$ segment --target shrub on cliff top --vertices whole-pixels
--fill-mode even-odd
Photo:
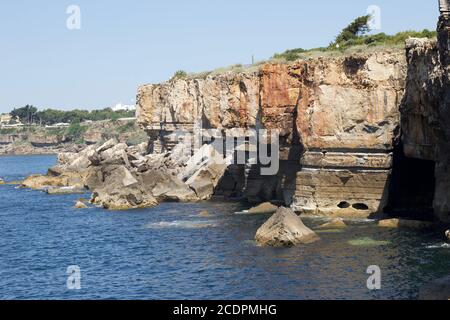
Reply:
[[[185,71],[183,70],[179,70],[177,71],[176,71],[172,78],[172,80],[181,79],[183,79],[187,77],[188,75],[189,74]]]

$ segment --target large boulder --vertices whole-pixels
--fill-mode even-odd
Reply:
[[[450,300],[450,276],[446,276],[446,277],[435,280],[420,289],[419,298],[421,300]]]
[[[215,188],[219,184],[220,180],[223,176],[228,165],[224,163],[210,163],[200,169],[185,182],[193,190],[194,190],[198,198],[202,200],[208,200],[213,196]]]
[[[92,195],[91,202],[110,210],[125,210],[138,208],[153,207],[158,203],[151,193],[143,185],[125,166],[109,166],[105,167],[102,167],[101,172],[96,174],[98,175],[102,174],[103,180],[101,184],[99,177],[89,177],[92,179],[96,180],[97,185]]]
[[[101,152],[97,152],[100,156],[101,161],[107,161],[114,158],[121,158],[123,154],[123,151],[127,150],[127,145],[124,143],[119,143],[106,150]]]
[[[107,141],[99,147],[95,149],[96,153],[102,153],[102,152],[107,150],[113,147],[118,143],[116,139],[111,139]]]
[[[175,175],[169,172],[162,172],[158,174],[152,174],[152,172],[148,172],[143,176],[144,186],[148,188],[149,186],[153,196],[161,201],[181,201],[179,202],[195,201],[200,200],[195,193],[188,185],[183,182]]]
[[[264,246],[279,247],[294,246],[300,244],[308,244],[316,241],[320,239],[314,232],[305,226],[299,216],[298,216],[290,209],[281,206],[274,215],[264,224],[259,228],[256,234],[255,239],[258,245]]]

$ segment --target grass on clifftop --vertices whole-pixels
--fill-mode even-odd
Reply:
[[[318,54],[316,53],[338,54],[347,52],[353,49],[376,48],[403,47],[407,38],[434,38],[438,35],[434,32],[426,29],[422,31],[406,31],[400,32],[394,35],[387,35],[384,33],[360,36],[356,38],[350,39],[340,43],[333,43],[327,47],[315,48],[307,50],[301,48],[288,50],[282,53],[278,53],[273,56],[271,60],[283,60],[288,62],[307,58]]]
[[[236,73],[250,73],[258,71],[260,65],[268,62],[287,63],[301,59],[305,59],[322,56],[335,57],[358,52],[382,50],[392,48],[399,49],[404,48],[405,42],[408,38],[435,38],[438,33],[425,29],[421,31],[405,31],[392,35],[381,33],[369,35],[371,17],[367,15],[357,18],[353,21],[339,33],[335,40],[326,47],[307,49],[300,48],[287,50],[282,53],[276,53],[273,57],[266,61],[261,61],[251,65],[246,65],[238,64],[223,68],[220,68],[213,71],[198,73],[187,73],[186,71],[180,70],[175,73],[171,80],[184,79],[205,78],[208,76],[221,74],[229,72]]]

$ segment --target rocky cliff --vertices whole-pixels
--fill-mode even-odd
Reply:
[[[385,205],[388,180],[392,164],[392,154],[398,133],[400,115],[398,107],[403,96],[406,74],[406,60],[403,51],[392,49],[353,54],[349,56],[318,58],[287,64],[264,64],[259,70],[246,73],[232,73],[195,79],[176,79],[160,85],[145,85],[138,89],[138,121],[150,134],[153,153],[164,152],[171,149],[177,142],[178,135],[174,134],[177,130],[191,131],[214,128],[222,130],[232,128],[278,129],[280,138],[280,170],[276,176],[261,176],[256,169],[258,164],[244,166],[250,174],[246,175],[244,169],[233,169],[230,175],[235,180],[230,184],[241,190],[232,190],[236,194],[243,193],[249,201],[280,200],[294,208],[297,212],[315,214],[367,216],[383,209]]]
[[[450,221],[450,200],[449,196],[450,186],[450,86],[449,78],[450,74],[449,44],[450,26],[449,11],[441,15],[438,27],[438,41],[410,40],[407,44],[407,56],[408,64],[407,87],[406,95],[401,107],[403,135],[402,140],[406,157],[420,161],[421,165],[417,167],[417,171],[410,173],[421,176],[426,170],[425,180],[429,185],[428,192],[432,193],[429,197],[435,214],[443,221]]]
[[[51,128],[40,126],[35,126],[12,128],[0,128],[0,154],[12,154],[16,155],[29,154],[53,154],[63,152],[75,152],[80,151],[88,145],[94,144],[114,138],[121,142],[125,142],[131,145],[136,145],[147,140],[145,132],[133,121],[110,121],[87,122],[81,124],[75,131],[72,127],[62,128]]]
[[[47,188],[54,185],[84,187],[93,191],[92,202],[110,209],[126,209],[152,206],[162,201],[195,201],[211,199],[212,195],[246,199],[250,202],[275,201],[291,208],[300,214],[361,217],[374,217],[382,215],[418,215],[422,219],[450,222],[450,204],[448,193],[450,186],[450,117],[449,55],[450,12],[442,13],[438,28],[438,40],[408,39],[406,49],[372,48],[365,51],[311,58],[290,63],[268,63],[243,71],[173,79],[165,83],[140,86],[137,97],[137,114],[139,125],[149,134],[148,143],[130,147],[113,139],[104,144],[96,143],[80,152],[59,155],[59,165],[49,170],[48,176],[31,177],[22,185],[35,188]],[[269,175],[265,169],[277,161],[276,170]],[[272,162],[264,162],[269,155]]]

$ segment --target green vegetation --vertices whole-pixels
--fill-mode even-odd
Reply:
[[[82,142],[84,142],[79,140],[82,139],[83,134],[87,131],[88,127],[86,126],[81,126],[79,122],[74,122],[66,129],[65,134],[70,140],[75,141],[78,143]]]
[[[358,38],[365,35],[370,31],[369,24],[370,19],[370,15],[365,15],[367,16],[362,16],[357,18],[345,28],[341,32],[337,37],[335,41],[330,46],[332,47],[338,44],[342,44],[347,42]]]
[[[183,79],[187,77],[188,75],[189,74],[185,71],[183,70],[179,70],[177,71],[176,71],[172,78],[172,80],[181,79]]]
[[[17,117],[22,123],[27,124],[53,125],[57,123],[79,123],[85,121],[116,120],[122,118],[135,117],[135,111],[127,111],[123,110],[119,111],[114,111],[110,108],[92,111],[75,109],[76,110],[66,111],[51,109],[47,109],[40,111],[34,106],[27,105],[21,108],[15,108],[11,113],[12,117]]]
[[[37,108],[31,105],[27,105],[21,108],[15,108],[10,113],[13,118],[19,118],[22,123],[27,124],[31,124],[36,118],[36,114],[39,110]]]
[[[132,130],[135,128],[135,123],[133,122],[129,122],[125,124],[120,126],[116,129],[116,132],[120,134],[131,131]]]
[[[340,52],[353,48],[362,47],[377,47],[386,46],[388,47],[403,46],[406,40],[411,37],[422,38],[434,38],[437,36],[436,32],[425,29],[422,31],[406,31],[400,32],[394,35],[388,35],[384,33],[380,33],[371,35],[366,34],[370,31],[368,23],[370,19],[370,16],[363,16],[357,18],[339,33],[335,40],[327,47],[323,47],[306,50],[301,48],[288,50],[282,53],[278,53],[273,56],[273,59],[289,61],[293,61],[307,57],[315,53]]]

